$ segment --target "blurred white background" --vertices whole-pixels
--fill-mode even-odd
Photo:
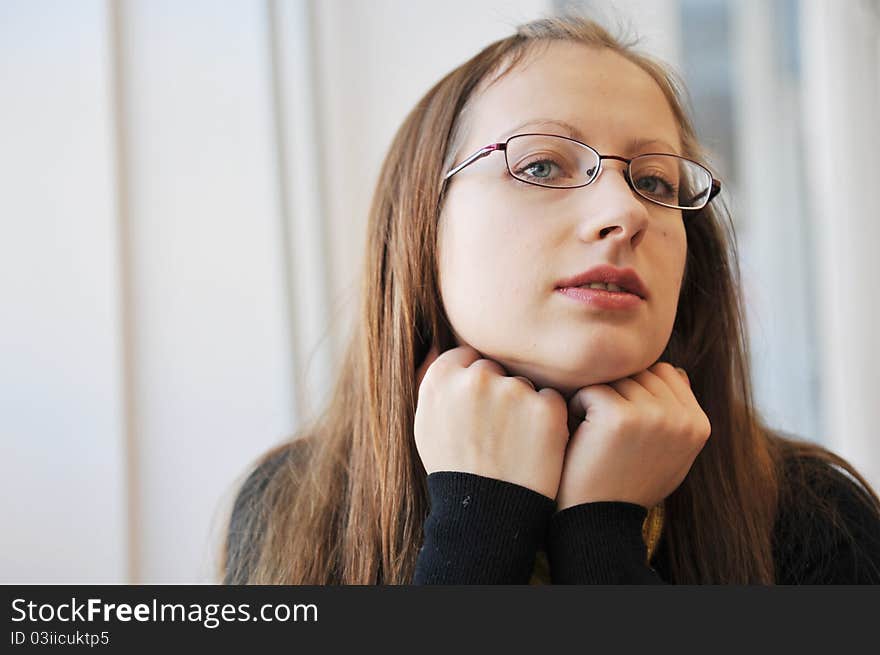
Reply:
[[[575,7],[613,26],[624,23],[642,36],[642,48],[671,62],[687,80],[701,136],[710,148],[734,213],[742,258],[757,399],[769,424],[825,445],[846,457],[880,490],[878,300],[880,223],[874,194],[880,171],[880,3],[876,0],[633,0],[619,2],[334,0],[0,0],[0,482],[2,486],[0,583],[212,583],[223,528],[237,485],[258,454],[292,434],[325,398],[354,307],[366,214],[378,169],[395,130],[414,103],[442,75],[521,22]]]

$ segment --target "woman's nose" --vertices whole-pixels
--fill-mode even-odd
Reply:
[[[604,162],[597,178],[587,186],[578,190],[584,194],[580,203],[582,219],[579,226],[579,235],[582,240],[593,241],[599,239],[612,238],[620,240],[632,240],[633,247],[640,241],[645,232],[649,218],[649,214],[644,202],[631,188],[624,176],[625,164]]]

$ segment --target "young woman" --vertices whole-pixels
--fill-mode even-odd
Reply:
[[[406,118],[384,163],[371,210],[359,316],[332,399],[318,420],[262,458],[237,495],[222,560],[223,581],[234,584],[585,583],[773,584],[778,583],[880,583],[880,499],[852,465],[825,449],[773,431],[758,417],[751,395],[734,233],[682,102],[681,86],[671,72],[583,18],[536,20],[488,47],[437,83]]]

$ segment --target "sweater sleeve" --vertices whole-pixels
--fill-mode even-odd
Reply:
[[[557,513],[551,518],[548,536],[548,556],[553,584],[666,584],[655,571],[647,565],[647,549],[642,536],[642,525],[647,515],[647,509],[637,504],[619,501],[602,501],[585,503],[567,508]]]
[[[424,525],[424,541],[417,558],[413,584],[526,584],[531,576],[538,547],[543,538],[555,505],[553,500],[531,489],[509,482],[465,472],[444,471],[431,473],[427,479],[430,503],[430,511]]]

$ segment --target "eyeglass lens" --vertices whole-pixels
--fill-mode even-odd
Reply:
[[[600,161],[596,152],[573,140],[562,137],[546,135],[521,135],[510,138],[505,151],[510,172],[517,179],[537,185],[556,188],[566,188],[583,186],[591,182],[598,172]],[[632,185],[636,192],[647,199],[665,206],[686,209],[699,208],[706,204],[711,189],[712,177],[708,170],[696,163],[674,155],[651,154],[638,156],[633,159],[629,169]]]

